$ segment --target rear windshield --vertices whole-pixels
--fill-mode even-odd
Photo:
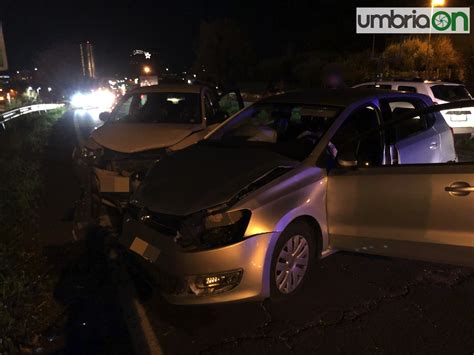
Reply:
[[[391,90],[392,88],[392,86],[388,84],[366,84],[368,85],[359,86],[355,88],[366,89],[374,89]]]
[[[417,89],[415,87],[411,86],[399,86],[398,89],[398,91],[405,92],[417,93]]]
[[[437,85],[430,87],[433,93],[435,98],[448,102],[471,99],[471,96],[467,89],[463,86],[451,85]]]

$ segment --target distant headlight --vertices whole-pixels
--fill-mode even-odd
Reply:
[[[105,89],[100,89],[87,93],[83,93],[79,92],[73,95],[70,100],[71,104],[74,108],[81,109],[98,109],[101,111],[109,111],[113,106],[115,102],[116,98],[115,94],[109,90]]]
[[[246,229],[250,220],[251,214],[250,210],[241,210],[237,211],[211,214],[204,218],[204,229],[200,235],[201,249],[205,249],[221,247],[233,244],[242,241]]]

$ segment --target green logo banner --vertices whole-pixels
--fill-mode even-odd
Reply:
[[[356,29],[357,33],[365,34],[369,33],[374,34],[470,34],[470,8],[438,7],[422,7],[406,8],[398,7],[390,8],[386,7],[382,8],[357,8],[357,19]]]

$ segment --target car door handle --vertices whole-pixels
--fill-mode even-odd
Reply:
[[[472,192],[474,192],[474,187],[465,182],[456,182],[447,187],[445,187],[445,191],[450,193],[450,195],[459,197],[468,195]]]
[[[429,147],[431,151],[432,150],[436,150],[438,147],[438,143],[436,142],[432,142]]]

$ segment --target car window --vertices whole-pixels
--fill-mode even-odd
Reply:
[[[435,117],[431,114],[427,115],[418,116],[395,125],[386,130],[388,139],[392,143],[403,140],[426,130],[434,124]],[[425,106],[421,101],[414,99],[409,100],[390,99],[386,100],[381,100],[381,103],[384,121],[387,122],[399,119],[410,112],[424,107]]]
[[[439,137],[439,145],[436,138],[433,139],[431,135],[423,135],[424,139],[420,137],[420,140],[414,139],[409,142],[405,145],[400,145],[397,147],[390,146],[390,152],[391,158],[395,157],[395,164],[400,165],[425,164],[452,164],[457,162],[464,163],[474,163],[474,141],[470,135],[453,135],[451,130],[444,126],[439,126],[440,130],[434,133]],[[460,101],[458,109],[454,103],[440,105],[426,106],[426,108],[433,112],[417,115],[418,119],[425,117],[436,117],[440,120],[444,120],[442,112],[451,111],[462,112],[469,117],[474,110],[473,102],[461,103]],[[388,126],[385,128],[386,138],[392,127]],[[406,116],[407,120],[413,122],[410,116]],[[405,149],[405,158],[403,158],[403,149]]]
[[[460,85],[436,85],[431,87],[431,89],[435,98],[445,101],[450,102],[462,100],[466,100],[471,99],[471,95],[465,87]]]
[[[388,84],[375,84],[375,86],[373,86],[377,89],[390,90],[392,90],[392,85]]]
[[[111,121],[127,122],[132,123],[170,123],[197,124],[201,123],[201,111],[200,94],[196,93],[168,93],[161,92],[157,93],[138,93],[131,96],[123,102],[118,104],[112,114]]]
[[[133,96],[129,96],[131,97],[126,98],[122,103],[118,105],[114,112],[114,118],[115,120],[119,120],[128,115],[130,111],[130,107],[133,99]]]
[[[219,101],[219,106],[220,110],[224,111],[228,116],[230,116],[234,114],[240,110],[240,106],[239,101],[237,95],[237,93],[233,92],[229,92],[221,97]]]
[[[377,130],[380,124],[380,119],[376,109],[371,106],[365,106],[352,113],[345,121],[332,138],[328,149],[332,152],[347,154],[356,157],[360,165],[368,166],[378,166],[382,164],[383,160],[383,143],[381,131]]]
[[[417,91],[416,87],[410,86],[399,86],[398,89],[398,91],[405,92],[417,93]]]

